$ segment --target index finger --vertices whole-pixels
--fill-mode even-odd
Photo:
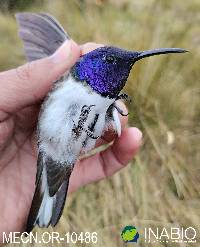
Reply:
[[[63,73],[70,69],[79,58],[80,54],[80,48],[74,41],[70,40],[65,42],[52,56],[30,62],[26,64],[15,69],[0,73],[0,108],[4,111],[9,113],[30,105],[42,99],[48,92],[53,84],[53,82],[59,78]]]

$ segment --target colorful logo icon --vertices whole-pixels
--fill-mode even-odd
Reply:
[[[137,243],[139,236],[139,234],[136,228],[137,227],[131,226],[125,226],[121,233],[121,236],[124,242],[128,243],[129,242],[133,242]]]

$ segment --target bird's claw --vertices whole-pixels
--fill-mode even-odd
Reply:
[[[115,104],[114,105],[115,109],[117,110],[120,115],[124,116],[128,116],[129,114],[129,112],[125,114],[122,109]]]
[[[85,129],[85,131],[87,134],[87,136],[93,139],[98,139],[100,137],[98,136],[94,136],[92,132],[89,130]]]

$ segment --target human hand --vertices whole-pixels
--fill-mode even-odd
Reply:
[[[24,230],[34,191],[37,157],[37,150],[35,136],[35,129],[41,102],[52,86],[52,82],[59,78],[60,75],[69,70],[78,59],[80,55],[100,46],[93,43],[88,43],[80,47],[72,41],[66,41],[52,56],[36,61],[29,63],[15,69],[0,73],[0,170],[0,216],[1,220],[0,227],[0,244],[2,240],[2,232],[24,231]],[[130,161],[138,149],[140,145],[142,134],[137,128],[124,128],[127,122],[127,118],[121,119],[123,131],[120,138],[116,138],[112,146],[107,149],[88,158],[77,162],[71,175],[69,187],[69,192],[75,191],[80,187],[87,184],[104,178],[110,176],[123,167]],[[105,134],[108,141],[112,141],[114,137],[111,131]]]

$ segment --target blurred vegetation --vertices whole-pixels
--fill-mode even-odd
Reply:
[[[44,1],[42,0],[1,0],[0,5],[0,10],[4,12],[4,11],[11,12],[18,10],[22,10],[26,9],[33,4],[35,4],[40,5],[38,4]]]
[[[28,11],[39,11],[51,13],[61,22],[73,39],[80,43],[91,41],[108,44],[135,50],[143,50],[161,47],[180,47],[188,49],[190,53],[184,54],[161,56],[142,60],[135,65],[125,89],[133,99],[133,103],[129,105],[130,117],[129,123],[142,129],[144,136],[141,151],[129,166],[111,178],[85,187],[68,197],[65,209],[65,215],[55,229],[60,232],[75,231],[97,231],[99,235],[99,246],[123,246],[120,234],[123,227],[130,224],[135,225],[140,231],[149,226],[153,227],[180,226],[187,227],[192,226],[200,231],[200,152],[200,85],[199,81],[200,75],[199,65],[200,61],[200,4],[199,0],[184,1],[180,0],[104,0],[81,0],[61,0],[55,1],[45,0],[38,5],[38,1],[0,1],[5,2],[16,3],[15,7],[6,7],[14,12],[20,9]],[[0,49],[0,70],[8,69],[25,62],[23,52],[22,44],[17,35],[16,23],[12,13],[2,8],[0,16],[0,32],[1,36]],[[145,244],[141,235],[139,246],[163,246],[161,243]],[[191,246],[189,244],[165,243],[164,246]],[[17,2],[25,4],[19,7]]]

